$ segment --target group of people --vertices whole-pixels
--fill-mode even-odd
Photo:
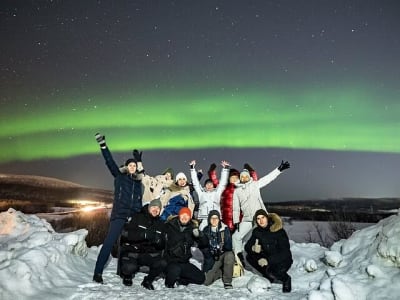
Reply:
[[[291,292],[291,279],[287,272],[293,263],[289,240],[279,216],[273,213],[268,213],[261,196],[260,189],[278,177],[290,164],[284,161],[274,170],[265,176],[258,179],[256,172],[247,163],[241,172],[231,168],[227,161],[221,161],[222,168],[220,178],[216,175],[216,165],[212,164],[208,172],[209,177],[201,186],[200,181],[202,173],[196,170],[196,160],[189,162],[191,184],[183,172],[179,172],[175,177],[170,167],[161,174],[153,177],[145,173],[142,162],[142,152],[133,149],[133,158],[128,159],[120,168],[114,160],[106,143],[104,135],[95,134],[107,166],[114,178],[114,201],[110,218],[109,229],[97,259],[93,277],[94,282],[103,283],[102,274],[114,244],[119,242],[118,265],[117,272],[122,278],[123,284],[130,286],[135,275],[142,267],[149,269],[141,284],[146,289],[154,289],[153,282],[158,276],[165,276],[165,287],[173,288],[178,285],[197,284],[209,285],[221,278],[226,289],[231,289],[234,264],[237,258],[245,266],[245,258],[250,265],[272,283],[282,284],[282,292]],[[194,248],[198,248],[204,257],[202,267],[199,268],[190,262]]]

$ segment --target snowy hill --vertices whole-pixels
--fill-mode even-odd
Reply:
[[[102,285],[91,282],[92,274],[99,247],[86,248],[85,240],[87,230],[80,230],[69,233],[56,233],[48,223],[34,215],[27,215],[9,208],[7,212],[0,213],[0,299],[143,299],[154,297],[161,299],[254,299],[307,299],[312,300],[397,299],[400,292],[400,215],[393,215],[372,226],[356,232],[348,239],[335,243],[329,250],[316,244],[298,243],[291,242],[294,263],[289,272],[292,277],[293,291],[289,294],[282,294],[280,285],[270,284],[265,278],[246,270],[245,276],[233,280],[234,290],[225,290],[219,280],[209,287],[192,285],[170,289],[165,288],[162,278],[155,282],[156,291],[149,291],[141,287],[140,283],[145,274],[141,273],[137,274],[132,287],[123,286],[120,279],[116,274],[116,259],[111,259],[103,275],[106,284]]]

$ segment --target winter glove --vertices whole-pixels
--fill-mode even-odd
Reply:
[[[287,161],[284,162],[282,159],[280,166],[278,168],[279,171],[281,172],[289,168],[290,168],[290,163]]]
[[[142,162],[142,155],[143,151],[140,151],[140,152],[136,149],[133,150],[133,155],[134,159],[138,162]]]
[[[208,173],[215,171],[216,167],[217,167],[215,163],[212,163],[209,168]]]
[[[254,169],[247,163],[244,164],[244,169],[247,169],[250,173],[254,171]]]
[[[268,264],[268,262],[266,258],[262,258],[258,260],[258,265],[262,267],[267,266]]]
[[[256,239],[255,244],[251,247],[253,248],[251,248],[253,252],[258,253],[262,252],[261,251],[261,244],[260,246],[259,241],[260,240]]]
[[[96,133],[95,136],[95,138],[97,142],[100,146],[102,148],[106,148],[106,145],[105,136],[99,133]]]
[[[192,232],[194,237],[196,237],[196,238],[200,236],[200,232],[198,228],[194,228]]]

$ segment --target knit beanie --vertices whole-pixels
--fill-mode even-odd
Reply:
[[[162,204],[160,200],[161,199],[156,198],[158,199],[153,199],[151,202],[150,200],[149,207],[156,206],[160,208],[161,210],[162,208]]]
[[[268,217],[268,213],[263,209],[258,209],[255,213],[253,219],[254,224],[258,224],[257,223],[256,221],[258,216],[262,215],[266,217],[267,219]]]
[[[250,177],[250,174],[248,170],[247,169],[243,169],[240,174],[240,179],[242,176],[246,176]]]
[[[179,179],[183,179],[187,180],[187,179],[186,175],[182,172],[180,172],[176,175],[175,180],[176,183]]]
[[[129,164],[129,163],[133,163],[132,162],[136,164],[137,164],[137,162],[134,158],[130,158],[126,160],[125,165],[126,166],[130,165]]]
[[[180,216],[184,214],[188,214],[188,215],[191,219],[192,215],[192,213],[190,209],[187,207],[183,207],[179,210],[178,215]]]
[[[164,175],[167,173],[170,173],[171,174],[171,178],[175,177],[174,176],[174,172],[172,168],[168,168],[161,174]]]
[[[216,210],[211,210],[208,215],[208,222],[209,224],[212,216],[217,216],[220,220],[221,218],[220,213]]]
[[[234,169],[230,169],[229,173],[229,177],[234,176],[238,176],[238,177],[240,176],[240,172],[238,170]]]

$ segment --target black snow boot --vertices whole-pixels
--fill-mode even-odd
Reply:
[[[145,277],[144,278],[141,284],[143,287],[149,290],[154,290],[154,285],[153,287],[152,281],[149,280],[147,276]]]
[[[133,282],[131,277],[124,277],[123,280],[123,284],[126,286],[132,286]]]
[[[287,293],[291,292],[291,277],[288,275],[287,279],[283,281],[282,290],[283,293]]]
[[[93,281],[95,281],[95,282],[103,284],[103,281],[102,274],[98,273],[96,274],[94,274],[93,277]]]

